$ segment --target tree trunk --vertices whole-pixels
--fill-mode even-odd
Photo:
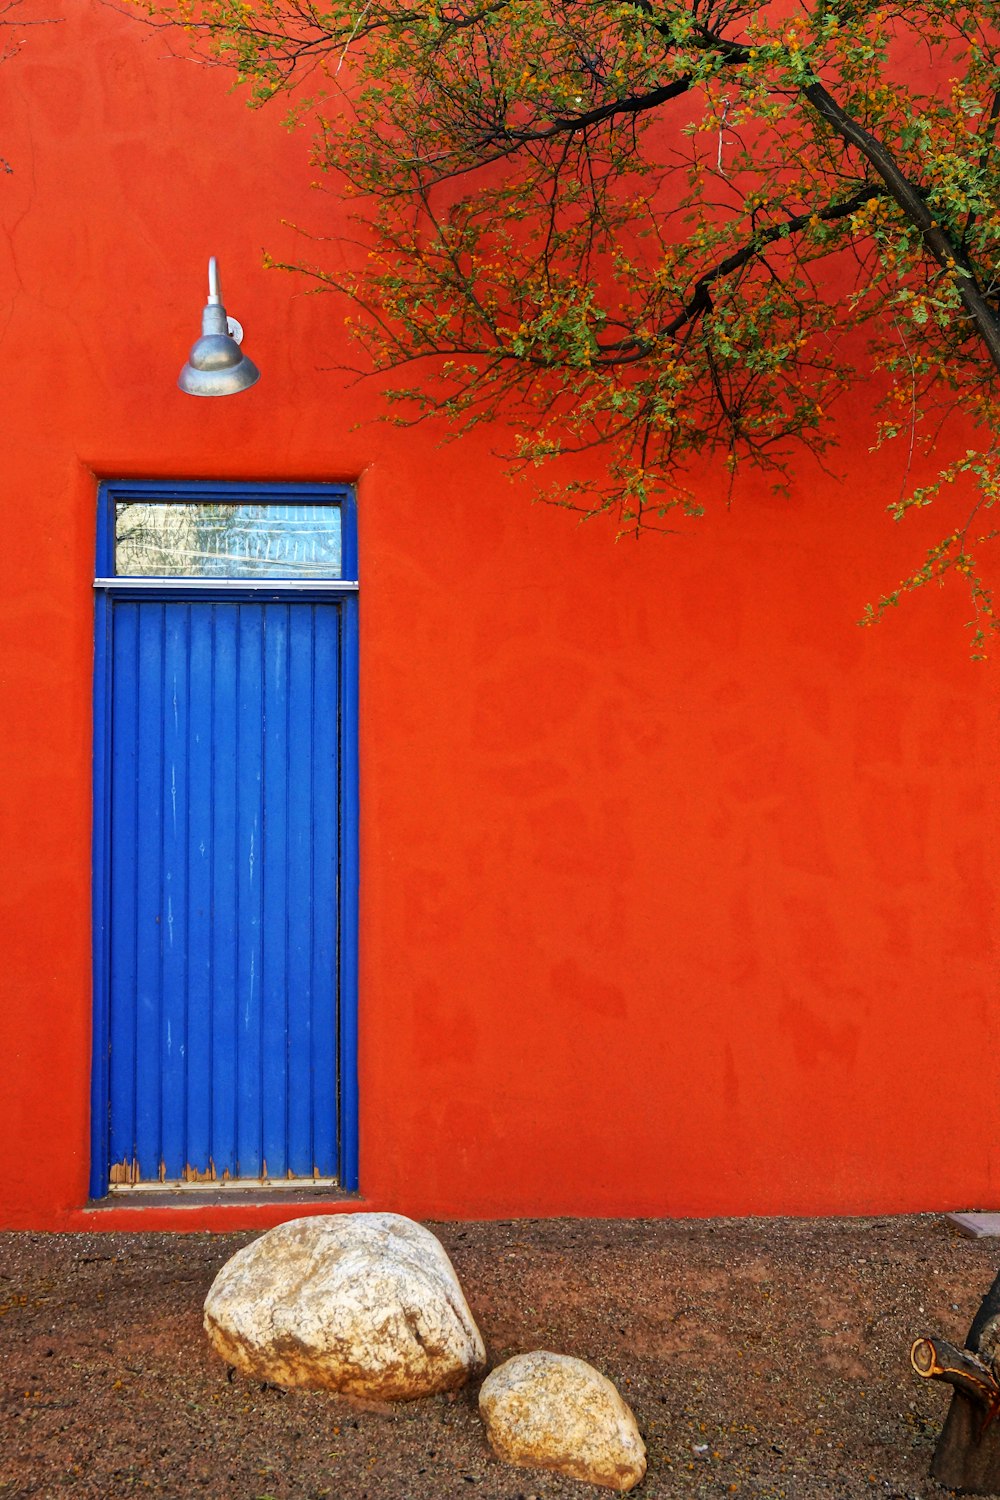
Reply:
[[[1000,1495],[1000,1396],[1000,1383],[994,1369],[1000,1349],[1000,1279],[998,1275],[976,1314],[962,1350],[940,1340],[925,1337],[917,1339],[911,1348],[911,1362],[916,1373],[925,1378],[942,1380],[953,1386],[952,1402],[932,1460],[931,1475],[941,1483],[961,1494]]]

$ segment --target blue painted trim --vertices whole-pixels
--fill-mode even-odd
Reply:
[[[345,598],[342,607],[341,674],[341,762],[340,767],[341,851],[339,984],[340,988],[339,1038],[340,1076],[340,1178],[343,1189],[356,1192],[359,1185],[358,990],[359,874],[359,741],[358,718],[359,685],[358,601],[356,594]],[[342,502],[342,573],[345,578],[358,579],[358,552],[356,498],[353,490],[348,490]]]
[[[341,764],[340,769],[341,847],[339,992],[340,996],[340,1181],[345,1190],[357,1191],[359,1174],[358,1005],[359,798],[358,719],[359,661],[358,652],[358,599],[349,597],[342,606],[341,687]]]
[[[95,600],[93,796],[92,870],[93,996],[91,1091],[91,1165],[89,1190],[91,1198],[103,1197],[107,1191],[109,1164],[109,1018],[110,966],[108,913],[109,909],[110,786],[111,736],[110,650],[111,608],[107,598],[100,594]],[[102,530],[108,509],[103,492],[99,495],[98,556],[104,544]]]
[[[152,579],[147,583],[135,576],[119,580],[109,579],[96,588],[94,592],[111,598],[158,602],[183,601],[270,603],[275,602],[329,603],[356,594],[358,587],[326,589],[301,585],[297,580],[292,587],[286,588],[276,581],[242,587],[227,586],[215,580],[190,580],[192,587],[181,586],[189,580],[182,579],[165,587],[160,580]]]
[[[104,481],[101,486],[111,503],[123,500],[175,499],[182,501],[211,500],[216,497],[237,498],[246,502],[272,503],[286,499],[346,504],[353,504],[353,491],[345,484],[313,482],[227,481],[204,479],[177,481],[140,481],[120,479]]]
[[[109,1169],[109,967],[110,859],[111,680],[113,607],[116,596],[135,600],[163,598],[165,591],[138,589],[133,585],[117,595],[114,586],[95,592],[93,819],[93,888],[92,895],[94,1000],[91,1087],[91,1198],[103,1198],[107,1192]],[[358,602],[355,594],[340,598],[342,617],[340,677],[341,755],[341,852],[339,974],[340,1128],[340,1184],[344,1190],[357,1191],[359,1181],[358,1018],[358,885],[359,881],[358,664]],[[340,504],[342,513],[342,573],[346,579],[357,579],[357,508],[353,489],[342,484],[217,481],[154,481],[112,480],[99,484],[95,576],[110,579],[114,572],[114,508],[117,501],[135,499],[213,500],[234,497],[264,503],[289,499]],[[278,584],[266,596],[301,603],[311,598],[308,590],[282,590]],[[240,596],[231,589],[219,589],[217,598],[228,601]],[[208,601],[217,595],[201,587],[192,597]],[[316,601],[331,602],[331,594],[316,590]],[[261,601],[260,589],[247,591],[248,597]]]
[[[358,592],[358,580],[339,579],[335,580],[270,579],[234,580],[177,575],[169,578],[130,576],[95,578],[92,584],[95,590],[125,595],[130,593],[154,591],[166,598],[179,594],[197,595],[215,589],[224,592],[227,597],[266,599],[270,596],[284,600],[287,594],[294,593],[296,597],[309,596],[311,592],[324,599]]]
[[[356,498],[353,490],[347,490],[344,494],[341,504],[342,514],[342,530],[341,551],[342,575],[344,579],[358,579],[358,554]]]

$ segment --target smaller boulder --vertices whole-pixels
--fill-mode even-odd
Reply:
[[[632,1413],[611,1381],[580,1359],[542,1350],[515,1356],[491,1372],[480,1389],[479,1406],[491,1446],[500,1458],[517,1465],[550,1469],[573,1478],[621,1492],[629,1491],[643,1479],[646,1471],[645,1448]]]
[[[485,1363],[484,1345],[445,1250],[433,1234],[415,1222],[391,1213],[357,1213],[303,1218],[278,1226],[235,1254],[217,1275],[205,1303],[205,1328],[215,1352],[240,1371],[278,1386],[318,1386],[365,1400],[384,1401],[404,1400],[458,1388]]]

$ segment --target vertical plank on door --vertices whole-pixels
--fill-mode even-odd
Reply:
[[[162,1158],[161,1106],[162,918],[163,830],[163,670],[165,606],[155,604],[150,607],[139,605],[136,673],[138,694],[137,733],[137,814],[135,830],[135,860],[136,1030],[135,1096],[136,1158],[140,1175],[146,1180],[159,1178]],[[116,853],[124,854],[124,846],[116,842]],[[122,839],[132,836],[126,827]]]
[[[339,699],[340,611],[316,610],[313,676],[312,755],[314,855],[312,875],[312,907],[314,914],[311,987],[313,1046],[313,1158],[320,1175],[334,1175],[338,1168],[337,1120],[339,1099],[337,990],[335,977],[338,969],[339,771]]]
[[[262,684],[262,811],[261,870],[264,918],[261,934],[261,1109],[262,1159],[272,1177],[287,1171],[287,1067],[288,1007],[287,960],[289,913],[287,894],[289,777],[288,772],[289,707],[288,694],[289,607],[275,603],[264,608],[262,626],[263,679]]]
[[[188,790],[190,777],[188,708],[189,692],[189,635],[191,606],[185,603],[170,603],[163,606],[162,701],[159,714],[162,734],[161,843],[161,892],[159,917],[160,963],[160,1171],[165,1178],[176,1181],[183,1177],[186,1160],[186,1101],[189,915],[188,868]]]
[[[237,1134],[239,1002],[237,903],[237,694],[239,613],[236,605],[217,605],[213,607],[213,656],[209,692],[211,700],[212,770],[205,826],[212,850],[211,1129],[211,1157],[217,1177],[237,1176]]]
[[[263,792],[262,718],[263,612],[260,605],[240,604],[238,608],[236,822],[237,902],[235,916],[237,937],[239,1014],[237,1029],[237,1175],[241,1177],[260,1177],[262,1168],[261,1093],[261,940],[263,896],[261,850],[261,816]]]
[[[109,1157],[113,1171],[131,1172],[137,1151],[135,1108],[136,1100],[136,1033],[138,989],[136,883],[133,877],[118,882],[115,891],[115,919],[111,926],[109,948],[110,987],[113,995],[133,997],[128,1004],[116,1006],[112,1054],[114,1066],[109,1069]],[[129,867],[138,836],[138,678],[135,669],[138,658],[138,608],[134,605],[122,605],[117,612],[113,645],[112,668],[117,686],[111,723],[111,756],[114,769],[109,854],[114,868]]]
[[[287,1094],[288,1168],[297,1176],[309,1175],[314,1166],[312,1131],[313,1105],[313,1039],[312,954],[317,916],[313,893],[314,807],[315,800],[312,737],[315,703],[315,638],[317,611],[293,610],[289,630],[289,686],[288,781],[295,794],[289,798],[288,839],[288,903],[290,919],[287,979],[289,997],[299,997],[290,1007],[287,1044],[289,1077],[308,1080],[308,1086],[291,1088]],[[321,619],[331,612],[319,612]],[[321,997],[316,1003],[329,1003]]]
[[[186,852],[188,877],[187,942],[188,947],[186,1033],[186,1134],[183,1171],[210,1177],[215,1169],[216,1148],[212,1136],[213,1054],[214,1007],[213,885],[212,794],[214,743],[213,731],[214,604],[189,609],[188,731]],[[224,1146],[222,1167],[229,1163],[228,1146]]]

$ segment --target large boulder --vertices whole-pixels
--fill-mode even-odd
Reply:
[[[632,1413],[611,1382],[583,1360],[543,1350],[515,1356],[491,1372],[481,1387],[479,1404],[490,1444],[499,1457],[513,1464],[554,1470],[578,1480],[624,1492],[639,1484],[646,1472],[645,1448]]]
[[[486,1363],[483,1342],[441,1242],[418,1223],[391,1213],[345,1214],[300,1219],[280,1225],[240,1251],[221,1269],[206,1298],[204,1324],[213,1349],[229,1364],[254,1377],[282,1386],[314,1386],[374,1400],[408,1399],[457,1388]]]

